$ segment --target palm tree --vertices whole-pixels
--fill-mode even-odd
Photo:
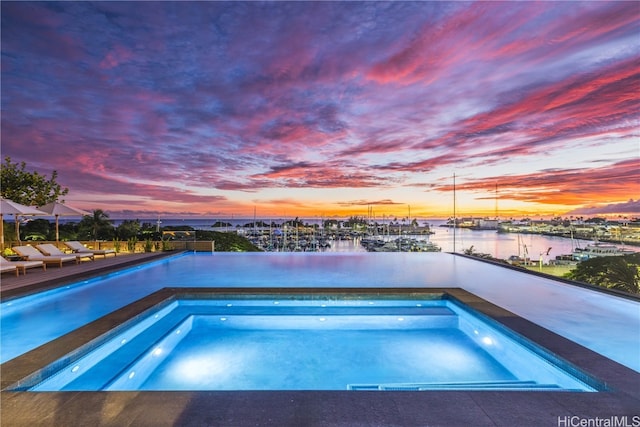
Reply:
[[[86,215],[79,224],[79,228],[83,230],[90,231],[91,236],[94,240],[111,238],[113,233],[113,227],[107,213],[100,209],[92,211],[92,215]]]

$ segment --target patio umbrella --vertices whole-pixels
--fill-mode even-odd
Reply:
[[[47,213],[32,207],[20,204],[4,198],[0,198],[0,244],[4,250],[3,218],[4,215],[14,215],[16,232],[16,236],[18,243],[21,243],[19,232],[19,222],[18,215],[42,215],[46,217]]]
[[[38,208],[48,214],[55,216],[56,244],[59,240],[59,216],[79,216],[90,215],[90,213],[86,211],[71,207],[62,203],[56,202],[52,202]]]

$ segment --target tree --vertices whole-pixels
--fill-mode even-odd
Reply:
[[[352,216],[344,223],[346,227],[356,228],[361,227],[365,227],[367,224],[366,218],[358,216]]]
[[[117,237],[122,240],[127,240],[134,237],[138,237],[138,236],[141,231],[141,226],[138,219],[134,220],[125,220],[116,228],[115,232]]]
[[[573,270],[566,276],[571,279],[585,282],[600,286],[624,291],[632,293],[640,293],[640,253],[622,256],[598,257],[583,261]]]
[[[92,215],[85,215],[78,225],[80,236],[91,238],[94,240],[103,240],[112,238],[114,233],[114,228],[109,218],[108,214],[100,209],[92,211]]]
[[[59,198],[66,195],[70,189],[64,188],[56,182],[58,175],[54,169],[50,178],[36,172],[30,172],[26,170],[26,163],[12,163],[10,157],[7,156],[4,163],[0,165],[0,193],[3,197],[24,205],[41,206],[51,202],[58,201]]]
[[[473,244],[470,248],[462,250],[464,251],[462,252],[466,255],[472,256],[476,254]]]
[[[24,224],[26,225],[20,227],[21,233],[24,237],[24,240],[55,240],[55,229],[49,221],[44,219],[34,219]]]

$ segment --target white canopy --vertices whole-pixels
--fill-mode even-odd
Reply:
[[[3,249],[4,247],[4,238],[2,217],[5,215],[14,215],[17,241],[20,242],[19,229],[19,221],[17,216],[21,215],[25,216],[36,215],[44,216],[48,215],[48,213],[32,207],[20,204],[4,198],[0,198],[0,243]]]

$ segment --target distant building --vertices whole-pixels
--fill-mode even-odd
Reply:
[[[474,224],[470,226],[471,229],[480,230],[496,230],[498,229],[499,221],[496,219],[489,219],[485,218],[483,219],[474,219],[473,223]]]

